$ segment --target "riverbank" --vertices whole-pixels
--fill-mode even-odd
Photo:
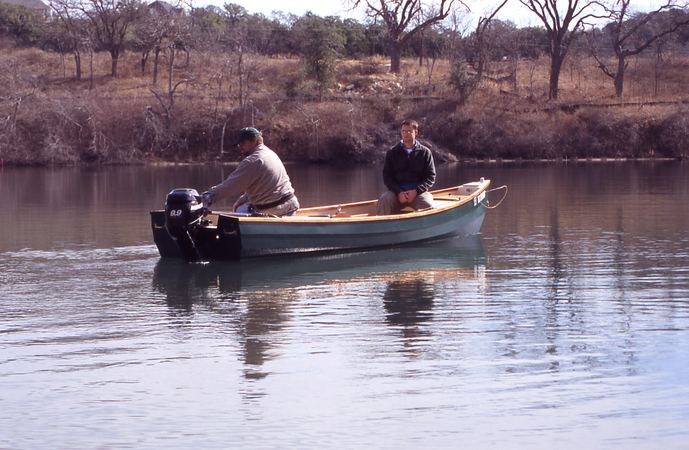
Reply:
[[[643,75],[644,65],[639,62],[629,76],[632,94],[622,100],[609,96],[610,85],[603,75],[584,68],[591,62],[582,57],[577,68],[581,72],[563,81],[560,101],[548,102],[543,97],[547,84],[547,60],[520,62],[517,82],[508,87],[486,79],[469,97],[460,99],[447,83],[448,61],[439,61],[434,69],[406,60],[401,75],[389,75],[382,59],[339,62],[335,82],[325,90],[304,79],[297,59],[257,57],[244,61],[257,75],[239,80],[212,55],[196,54],[191,63],[174,69],[172,83],[165,80],[151,85],[149,73],[139,73],[137,54],[125,55],[120,78],[98,76],[80,81],[69,79],[69,62],[37,49],[11,49],[0,55],[0,85],[3,122],[0,131],[0,158],[4,165],[60,165],[230,161],[238,158],[232,142],[235,130],[251,123],[264,131],[267,143],[287,161],[335,164],[364,164],[382,161],[385,152],[398,138],[398,123],[409,116],[421,122],[421,139],[432,148],[438,161],[507,160],[561,160],[603,158],[664,158],[685,159],[689,154],[689,98],[684,81],[688,61],[678,61],[667,71],[666,92],[652,97],[643,95]],[[109,60],[103,55],[96,55],[93,74],[104,73]],[[177,90],[167,89],[179,82]]]

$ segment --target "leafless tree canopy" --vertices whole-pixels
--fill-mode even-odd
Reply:
[[[74,0],[76,8],[81,11],[91,24],[95,42],[111,55],[111,76],[116,77],[118,73],[118,64],[119,58],[124,48],[127,32],[140,13],[143,4],[138,0]]]
[[[592,42],[591,53],[596,60],[600,69],[614,81],[615,93],[617,97],[623,96],[625,72],[628,66],[628,58],[641,53],[658,40],[677,31],[683,27],[689,26],[689,15],[683,15],[675,16],[667,14],[666,20],[660,20],[662,14],[680,8],[686,8],[686,4],[681,6],[674,0],[669,0],[654,10],[647,13],[634,15],[630,13],[631,0],[616,0],[608,9],[610,16],[614,20],[607,28],[610,34],[611,45],[616,57],[616,68],[611,67],[600,57]],[[596,34],[592,31],[591,35]]]
[[[366,5],[368,15],[375,20],[380,19],[386,26],[391,67],[391,72],[396,73],[400,72],[401,50],[415,34],[447,18],[455,4],[466,6],[461,0],[440,0],[434,4],[425,4],[420,0],[355,0],[352,7],[359,7],[362,3]]]
[[[486,15],[479,18],[476,29],[474,33],[474,38],[477,56],[474,67],[477,72],[478,82],[482,78],[488,57],[486,49],[486,38],[487,32],[496,15],[506,5],[509,0],[503,0],[494,10]]]
[[[609,17],[604,4],[598,1],[584,0],[518,0],[538,17],[546,29],[549,39],[550,46],[549,50],[551,61],[549,88],[549,98],[553,99],[557,98],[560,72],[572,42],[576,36],[583,28],[588,20]]]

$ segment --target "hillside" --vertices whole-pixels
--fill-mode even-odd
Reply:
[[[404,60],[400,75],[388,74],[386,59],[339,60],[331,83],[325,87],[305,77],[299,59],[287,57],[216,55],[208,53],[176,54],[172,72],[163,58],[157,84],[151,84],[151,66],[142,75],[139,55],[129,52],[121,59],[119,78],[107,77],[110,61],[106,54],[94,54],[91,70],[79,82],[73,79],[73,61],[42,50],[6,48],[0,55],[0,159],[5,164],[114,164],[158,161],[193,162],[237,159],[232,138],[236,129],[251,124],[263,130],[268,144],[286,160],[330,163],[377,161],[397,138],[398,123],[409,116],[422,124],[421,139],[432,145],[439,159],[531,159],[668,157],[685,159],[689,151],[689,57],[676,56],[657,66],[655,58],[637,58],[629,66],[625,96],[615,97],[612,83],[587,56],[571,56],[561,75],[559,100],[547,102],[548,58],[496,63],[478,85],[472,84],[472,71],[457,74],[447,60]],[[458,75],[465,92],[456,90]]]

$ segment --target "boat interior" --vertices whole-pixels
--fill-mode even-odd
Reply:
[[[303,208],[299,209],[294,216],[289,216],[290,220],[298,219],[335,218],[355,218],[378,217],[377,212],[377,200],[370,200],[368,201],[345,204]],[[484,187],[487,182],[482,179],[481,181],[468,183],[450,188],[432,191],[434,204],[433,209],[441,208],[461,201],[471,196]],[[229,212],[215,212],[207,218],[212,222],[216,222],[218,214],[236,217],[249,215]],[[417,212],[410,207],[402,208],[401,214],[408,214]]]
[[[377,216],[377,200],[338,205],[334,205],[299,209],[294,217],[321,217],[334,218],[343,217],[366,217]],[[432,191],[433,197],[433,209],[441,208],[460,201],[476,192],[481,187],[480,182],[474,182],[465,184],[460,186],[442,190]],[[416,211],[412,207],[406,207],[401,210],[400,214],[408,214]]]

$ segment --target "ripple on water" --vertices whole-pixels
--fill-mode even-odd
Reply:
[[[687,437],[676,425],[686,419],[687,389],[681,379],[687,359],[688,326],[686,248],[665,259],[646,242],[626,238],[629,251],[622,256],[614,235],[594,236],[576,232],[571,235],[577,242],[554,242],[549,233],[487,241],[486,255],[462,259],[434,255],[396,262],[398,254],[383,254],[285,263],[267,261],[208,265],[168,264],[159,260],[153,246],[4,253],[0,268],[7,283],[0,286],[1,345],[0,374],[10,413],[20,416],[40,431],[19,443],[37,443],[49,434],[39,428],[46,420],[55,425],[50,436],[70,443],[68,430],[85,428],[102,435],[107,424],[123,431],[107,445],[131,446],[143,435],[152,443],[151,429],[163,430],[187,442],[202,442],[212,447],[233,440],[233,434],[257,440],[255,449],[286,435],[284,442],[302,444],[327,434],[334,446],[391,446],[390,435],[409,445],[446,447],[458,440],[476,444],[513,442],[536,447],[546,443],[636,446],[631,430],[637,425],[661,442],[673,444]],[[207,434],[176,434],[191,419],[205,423]],[[93,433],[75,433],[80,447],[104,445]],[[360,433],[341,432],[342,424],[359,429]],[[43,407],[40,413],[33,400],[40,396]],[[660,422],[675,423],[663,432]],[[67,402],[69,414],[60,409]]]

